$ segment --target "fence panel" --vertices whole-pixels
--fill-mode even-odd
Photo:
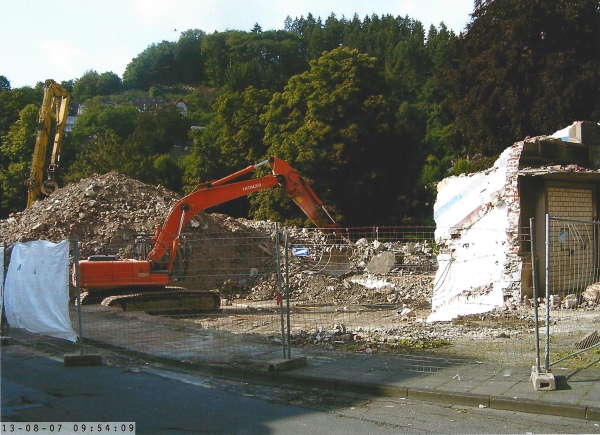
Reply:
[[[389,368],[422,372],[434,371],[449,364],[477,364],[487,372],[493,364],[494,370],[511,365],[531,365],[535,359],[533,328],[533,313],[529,306],[521,305],[507,312],[500,303],[500,310],[480,315],[460,316],[451,321],[428,323],[433,295],[440,248],[434,241],[434,228],[403,228],[348,229],[344,235],[351,243],[333,239],[321,239],[309,230],[291,231],[289,250],[301,255],[291,255],[290,267],[291,325],[292,349],[298,353],[317,356],[328,351],[337,355],[359,355],[372,358],[377,357]],[[330,271],[347,270],[345,274],[323,273],[322,266],[332,258],[338,258],[337,267],[329,266]],[[469,273],[476,275],[482,271],[464,261]],[[352,262],[349,270],[344,264],[344,256]],[[477,254],[473,261],[481,261]]]
[[[271,353],[281,358],[281,331],[279,308],[275,300],[277,284],[277,251],[274,238],[274,225],[269,232],[238,229],[229,233],[206,234],[201,237],[185,237],[180,245],[175,273],[176,279],[173,285],[191,292],[210,292],[220,296],[220,309],[190,311],[185,299],[177,306],[160,298],[152,303],[152,309],[144,311],[128,306],[123,310],[118,297],[101,300],[88,297],[81,306],[83,335],[85,339],[110,344],[120,348],[183,360],[209,362],[240,362]],[[115,255],[118,259],[144,257],[150,249],[145,238],[138,238],[136,244],[117,244],[106,248],[102,254]],[[73,324],[77,323],[77,305],[71,308]]]
[[[580,297],[588,286],[600,280],[600,267],[598,251],[598,222],[551,217],[549,233],[550,259],[550,285],[552,295],[563,298],[570,294]]]
[[[597,366],[600,340],[597,333],[597,322],[600,287],[598,283],[600,267],[599,246],[600,222],[553,217],[547,216],[546,238],[548,258],[546,266],[548,281],[545,293],[549,295],[542,306],[546,316],[539,323],[540,334],[545,342],[544,370],[550,367],[584,368]]]

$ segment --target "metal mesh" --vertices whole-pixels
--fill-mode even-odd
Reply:
[[[277,231],[275,224],[257,229],[233,227],[231,232],[187,235],[180,245],[174,283],[188,291],[207,291],[220,295],[220,309],[191,313],[185,310],[156,314],[97,303],[76,306],[76,287],[71,288],[71,320],[76,332],[79,328],[78,312],[81,307],[81,335],[87,340],[129,351],[188,361],[243,364],[290,356],[305,356],[316,359],[341,358],[370,359],[385,370],[429,373],[443,368],[467,364],[497,373],[515,366],[531,366],[535,360],[535,326],[531,305],[524,303],[501,307],[488,313],[457,317],[451,321],[428,323],[441,248],[434,242],[434,228],[420,227],[344,229],[341,234],[311,229],[284,228]],[[577,324],[577,311],[560,309],[552,311],[553,362],[568,351],[587,331]],[[529,229],[524,227],[519,235],[523,294],[533,294]],[[135,243],[106,245],[101,253],[115,256],[119,259],[144,257],[150,249],[146,238],[138,236]],[[597,278],[595,265],[584,280],[581,272],[574,275],[579,281],[578,294]],[[560,270],[565,270],[565,253],[551,251],[551,264],[562,261]],[[596,240],[596,229],[578,228],[579,233],[593,234],[588,240]],[[556,233],[567,227],[565,222],[556,221]],[[555,235],[551,245],[560,244],[559,235]],[[473,275],[480,273],[477,267],[471,267]],[[581,246],[569,239],[569,246]],[[546,323],[542,314],[539,325]]]

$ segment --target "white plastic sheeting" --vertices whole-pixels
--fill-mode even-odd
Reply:
[[[2,312],[2,308],[4,305],[4,289],[3,291],[4,283],[4,246],[0,247],[0,313]]]
[[[7,322],[11,327],[22,328],[32,332],[69,340],[75,342],[77,337],[71,325],[68,308],[69,292],[68,280],[69,276],[69,242],[65,240],[57,244],[45,241],[36,241],[24,243],[14,243],[12,250],[5,285],[4,298]]]

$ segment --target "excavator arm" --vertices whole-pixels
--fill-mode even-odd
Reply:
[[[30,177],[27,181],[28,186],[28,194],[27,207],[29,207],[40,198],[41,194],[50,195],[58,188],[54,179],[54,174],[59,162],[62,143],[66,124],[70,98],[70,94],[58,84],[52,80],[45,81],[43,102],[40,110],[38,127],[31,169],[30,173]],[[43,181],[44,166],[51,125],[52,121],[53,109],[56,109],[56,131],[52,153],[52,157],[47,170],[48,175],[47,180]]]
[[[311,188],[295,170],[286,162],[276,157],[272,157],[262,162],[248,167],[224,178],[204,184],[182,199],[173,206],[163,225],[158,227],[152,240],[154,247],[147,257],[148,261],[156,263],[168,254],[167,269],[171,274],[179,242],[179,237],[183,228],[198,213],[213,206],[266,189],[280,185],[284,190],[304,212],[318,228],[338,228],[338,226],[327,212],[322,203]],[[235,182],[231,181],[254,171],[259,167],[267,163],[271,165],[272,173],[264,177]],[[328,217],[329,221],[324,218],[321,211]]]
[[[140,287],[164,287],[174,282],[173,268],[182,230],[195,215],[213,206],[266,189],[281,186],[318,228],[332,228],[337,234],[339,227],[324,208],[322,203],[302,177],[286,162],[276,157],[272,157],[263,162],[248,167],[224,178],[197,186],[195,190],[176,203],[171,209],[163,225],[157,228],[152,240],[154,247],[145,260],[118,260],[99,256],[78,262],[80,286],[91,292],[96,290]],[[254,172],[258,167],[269,163],[273,173],[263,177],[234,182],[238,177]]]

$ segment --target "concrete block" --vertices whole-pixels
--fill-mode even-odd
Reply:
[[[214,375],[220,375],[221,373],[221,366],[216,364],[210,364],[202,363],[198,365],[198,371]]]
[[[305,356],[301,357],[298,357],[290,359],[286,359],[276,360],[268,362],[268,367],[269,371],[273,371],[280,372],[297,368],[302,367],[307,365],[307,361]]]
[[[376,396],[388,397],[405,398],[407,397],[407,388],[403,387],[388,386],[376,384],[351,381],[346,381],[340,380],[336,382],[336,390],[339,391]]]
[[[586,418],[587,420],[600,421],[600,408],[596,407],[588,406],[586,410]]]
[[[294,385],[306,388],[326,390],[336,390],[336,381],[332,379],[325,379],[303,375],[297,375],[275,374],[273,378],[274,383],[282,385]]]
[[[74,366],[102,366],[102,356],[97,354],[93,354],[81,355],[78,354],[74,355],[64,355],[64,365],[73,367]]]
[[[523,412],[548,415],[567,417],[582,419],[586,419],[586,407],[581,405],[564,405],[541,401],[517,398],[499,397],[490,397],[490,408],[511,411]]]
[[[551,391],[556,390],[556,381],[554,375],[551,373],[537,373],[536,367],[532,367],[531,379],[535,390]]]
[[[470,393],[459,393],[444,391],[425,389],[409,388],[407,392],[407,397],[412,400],[418,400],[452,404],[455,405],[478,407],[482,405],[489,408],[490,400],[490,396],[486,395]]]
[[[337,391],[354,393],[359,394],[375,395],[379,395],[379,385],[374,384],[351,381],[338,380],[336,383],[336,389]]]

